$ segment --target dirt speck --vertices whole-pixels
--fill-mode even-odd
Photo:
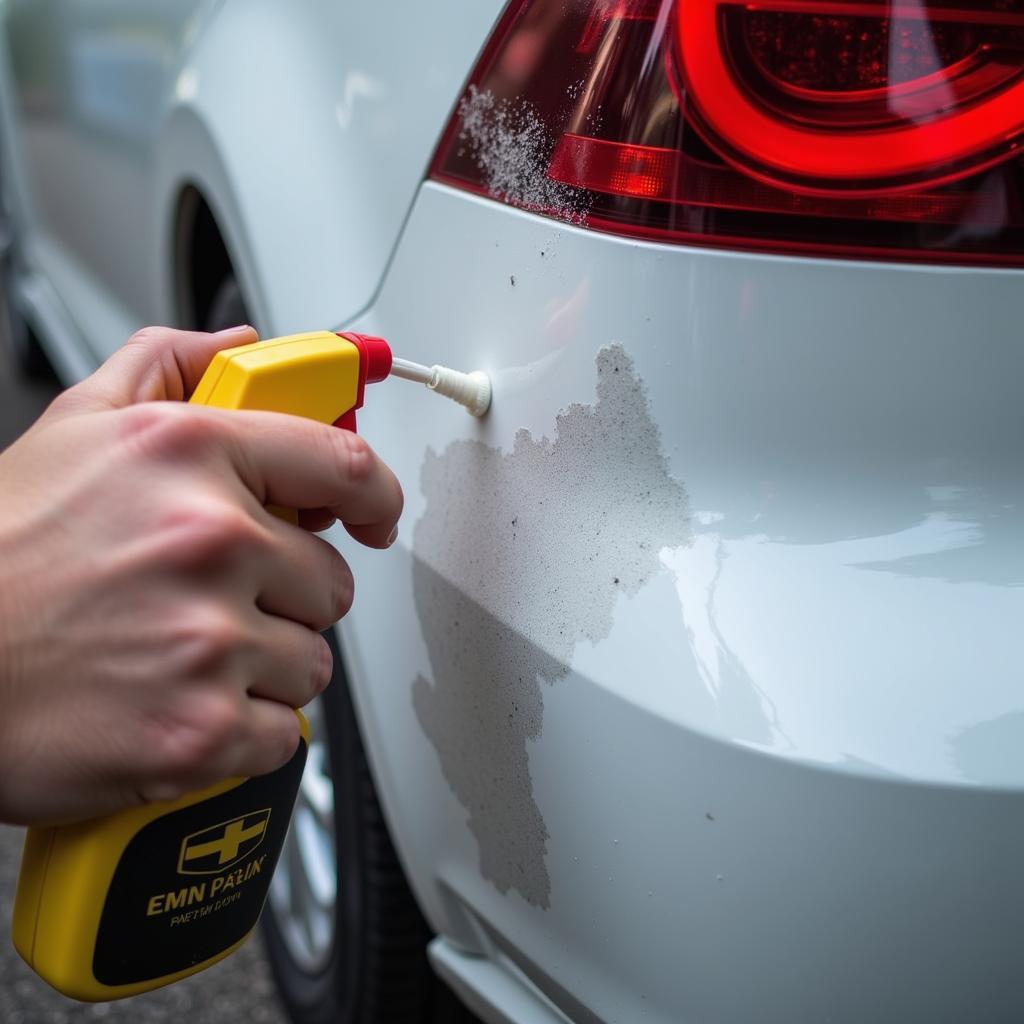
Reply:
[[[544,689],[567,676],[576,644],[608,637],[619,595],[634,596],[661,567],[658,551],[691,542],[688,500],[683,485],[669,474],[657,425],[651,417],[645,390],[625,349],[615,344],[597,353],[597,399],[594,405],[574,404],[557,415],[553,439],[520,430],[509,452],[474,441],[454,441],[440,455],[428,450],[421,475],[426,508],[414,531],[414,595],[434,681],[420,676],[413,685],[413,704],[421,725],[437,751],[444,776],[466,811],[468,826],[478,844],[481,873],[503,893],[516,890],[529,904],[550,907],[551,884],[546,862],[549,832],[534,796],[528,748],[543,732]]]

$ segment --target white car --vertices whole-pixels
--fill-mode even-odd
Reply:
[[[214,327],[251,319],[265,336],[341,326],[387,337],[401,357],[490,373],[495,404],[482,422],[410,383],[375,384],[359,428],[404,481],[408,505],[398,545],[386,554],[359,550],[334,533],[359,580],[355,608],[338,629],[338,679],[314,717],[316,743],[265,919],[282,994],[300,1024],[457,1020],[435,973],[487,1024],[1015,1023],[1024,1018],[1024,400],[1024,163],[1024,9],[1014,0],[763,0],[533,0],[376,4],[313,0],[4,0],[2,41],[4,186],[12,233],[5,274],[27,358],[44,351],[67,382],[85,375],[142,323]]]

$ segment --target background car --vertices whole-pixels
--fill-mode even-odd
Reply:
[[[277,980],[297,1022],[442,1021],[460,1017],[428,966],[485,1022],[578,1022],[1018,1021],[1024,1009],[1021,963],[1024,699],[1021,695],[1022,535],[1021,269],[1024,17],[1013,4],[572,0],[380,5],[328,3],[8,0],[4,5],[4,197],[13,231],[4,272],[25,360],[44,352],[68,382],[88,372],[142,323],[156,321],[211,328],[251,319],[265,336],[340,325],[388,337],[399,356],[491,373],[495,407],[481,423],[407,383],[377,384],[359,426],[404,482],[408,501],[400,542],[386,555],[359,551],[333,532],[360,581],[355,608],[338,629],[338,680],[312,714],[316,739],[286,854],[265,915]]]

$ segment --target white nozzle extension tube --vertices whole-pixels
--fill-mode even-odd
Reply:
[[[455,401],[466,408],[473,416],[482,417],[490,408],[492,391],[489,377],[481,371],[466,373],[438,365],[427,367],[410,361],[394,358],[391,373],[401,378],[425,384],[428,388]]]
[[[481,417],[488,411],[491,400],[491,385],[488,376],[480,371],[465,373],[435,364],[432,368],[432,378],[426,387],[454,400],[465,407],[474,416]]]

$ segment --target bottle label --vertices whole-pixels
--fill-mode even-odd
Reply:
[[[215,797],[159,817],[142,828],[125,849],[116,868],[101,915],[93,958],[93,973],[97,981],[108,986],[128,985],[163,978],[205,963],[243,939],[257,924],[286,834],[305,763],[307,747],[303,739],[289,763],[269,775],[252,778]]]

